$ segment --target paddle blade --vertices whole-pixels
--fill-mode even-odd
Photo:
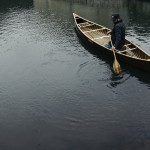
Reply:
[[[118,63],[117,59],[115,59],[113,65],[113,70],[115,74],[119,74],[123,71],[122,70],[119,63]]]

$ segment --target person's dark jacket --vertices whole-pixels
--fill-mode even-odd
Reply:
[[[113,45],[116,49],[120,50],[123,46],[125,43],[125,26],[123,22],[122,21],[121,19],[120,21],[119,21],[115,23],[113,28],[112,31],[111,37]]]

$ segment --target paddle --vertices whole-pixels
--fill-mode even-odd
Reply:
[[[114,57],[113,70],[115,74],[120,74],[122,71],[121,67],[118,61],[117,60],[114,48],[112,42],[111,37],[110,35],[110,39],[112,47]]]

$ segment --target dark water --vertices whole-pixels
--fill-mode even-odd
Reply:
[[[63,0],[20,0],[16,1],[2,0],[0,7],[0,150],[150,150],[150,78],[148,74],[121,63],[123,70],[121,75],[115,76],[112,71],[112,64],[113,60],[102,54],[97,54],[90,46],[85,44],[77,35],[74,29],[72,14],[74,12],[81,15],[86,18],[111,28],[112,24],[110,19],[110,15],[115,12],[119,12],[127,26],[127,38],[131,40],[150,54],[150,1],[126,0]]]

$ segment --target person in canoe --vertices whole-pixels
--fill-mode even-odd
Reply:
[[[111,32],[111,38],[112,44],[111,43],[110,41],[109,44],[106,45],[107,48],[113,48],[119,50],[121,50],[123,47],[125,43],[125,24],[124,24],[122,19],[120,19],[120,15],[118,14],[114,14],[110,17],[112,17],[112,19],[114,26]],[[113,44],[113,47],[112,45]]]

